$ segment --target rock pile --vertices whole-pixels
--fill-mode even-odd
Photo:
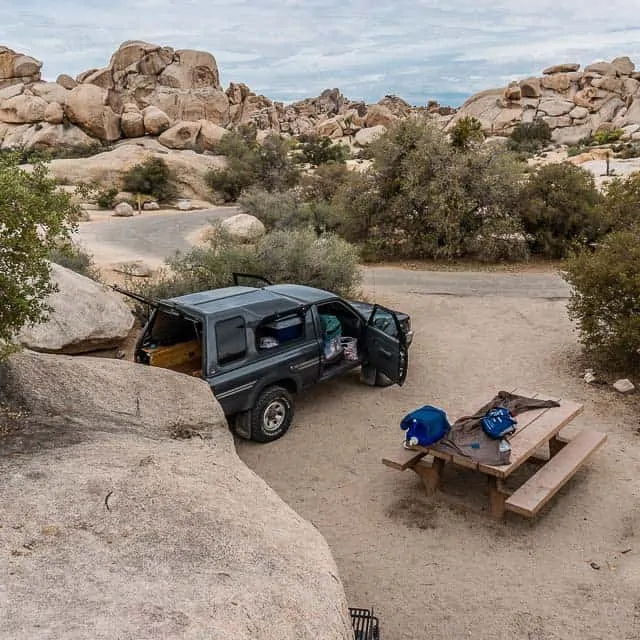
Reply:
[[[507,135],[518,122],[531,122],[538,117],[546,121],[552,130],[552,139],[557,143],[572,144],[597,132],[623,129],[623,139],[640,139],[640,73],[636,72],[634,63],[627,56],[616,58],[610,62],[597,62],[588,66],[581,72],[579,64],[570,63],[555,65],[544,70],[541,78],[534,77],[510,83],[506,88],[483,91],[473,96],[463,104],[449,126],[464,116],[472,116],[480,120],[486,133],[497,135]]]
[[[245,83],[231,83],[226,90],[221,86],[217,64],[210,52],[181,50],[140,41],[124,41],[104,68],[87,70],[74,78],[63,74],[54,82],[41,81],[41,61],[0,46],[0,148],[20,147],[25,149],[84,148],[120,140],[156,137],[163,146],[176,150],[212,151],[226,131],[250,122],[263,132],[272,131],[286,135],[317,134],[362,147],[399,119],[424,117],[442,128],[450,127],[465,114],[479,118],[487,135],[508,135],[518,122],[543,118],[553,130],[553,141],[570,144],[601,130],[623,128],[626,139],[640,139],[640,76],[628,56],[591,64],[582,71],[577,63],[559,64],[544,70],[542,76],[515,81],[504,88],[487,90],[474,95],[458,110],[431,102],[424,107],[413,107],[397,96],[387,96],[374,105],[348,99],[337,89],[326,89],[320,96],[285,105],[253,92]]]
[[[326,90],[318,97],[287,105],[254,93],[244,83],[231,83],[225,91],[221,86],[216,61],[210,53],[191,50],[177,50],[140,41],[127,41],[121,45],[104,68],[86,70],[73,79],[67,75],[60,75],[55,82],[43,82],[40,76],[41,62],[5,48],[0,48],[0,148],[20,147],[25,149],[72,148],[96,146],[125,138],[156,137],[165,146],[173,149],[212,150],[227,130],[242,124],[255,124],[259,130],[292,135],[314,132],[334,138],[352,138],[362,130],[378,128],[371,135],[364,133],[359,139],[366,141],[399,118],[423,111],[436,118],[443,117],[436,110],[416,109],[399,98],[388,96],[375,105],[349,101],[336,89]]]

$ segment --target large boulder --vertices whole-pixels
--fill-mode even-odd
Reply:
[[[5,526],[0,528],[0,541],[6,555],[0,636],[21,640],[42,637],[43,629],[54,630],[55,638],[66,640],[89,636],[97,640],[117,638],[214,638],[222,640],[353,640],[344,591],[330,550],[317,529],[287,506],[261,479],[240,461],[220,407],[204,381],[162,369],[117,360],[25,353],[14,355],[0,371],[0,395],[23,408],[21,429],[0,439],[0,451],[12,454],[0,458],[0,498]]]
[[[30,94],[23,93],[4,100],[0,104],[0,121],[7,123],[17,124],[34,123],[44,120],[45,112],[47,106],[47,102],[41,98]]]
[[[70,90],[77,86],[77,82],[73,78],[67,74],[59,74],[55,82],[65,89]]]
[[[575,106],[573,101],[566,100],[559,98],[549,98],[547,99],[542,99],[538,107],[540,111],[549,116],[560,116],[568,114]]]
[[[120,118],[107,104],[107,90],[92,84],[80,84],[68,93],[64,108],[67,116],[71,122],[79,126],[89,134],[104,141],[113,141],[121,137]]]
[[[47,105],[44,114],[44,120],[49,123],[54,124],[61,124],[64,119],[64,111],[60,103],[52,102]]]
[[[145,135],[144,117],[142,113],[134,111],[128,111],[121,115],[121,127],[124,138],[134,138],[141,137]]]
[[[207,120],[200,120],[200,129],[197,141],[197,146],[205,150],[211,151],[215,150],[217,146],[222,139],[228,132],[228,130]]]
[[[217,65],[213,56],[207,52],[191,50],[175,50],[174,62],[164,68],[159,76],[159,83],[165,86],[180,89],[189,90],[210,87],[221,90]]]
[[[631,75],[635,70],[635,65],[631,59],[627,56],[623,56],[614,58],[611,63],[612,65],[620,75]]]
[[[171,126],[171,121],[167,114],[157,107],[153,106],[150,106],[143,109],[143,120],[145,132],[150,135],[157,136],[166,130]]]
[[[388,107],[378,104],[368,106],[364,121],[364,127],[372,127],[381,125],[387,127],[392,126],[397,120],[397,118]]]
[[[252,242],[257,240],[265,234],[265,226],[259,219],[254,216],[244,213],[240,213],[224,219],[221,224],[223,230],[236,240],[243,242]]]
[[[19,343],[31,349],[42,352],[79,353],[111,348],[119,345],[128,335],[134,323],[134,319],[129,309],[120,297],[95,281],[56,264],[51,264],[52,281],[58,289],[48,297],[47,303],[51,309],[48,319],[42,323],[24,327],[19,334]]]
[[[545,75],[550,75],[560,73],[574,72],[579,70],[580,67],[580,63],[562,63],[560,64],[554,65],[544,69],[542,73]]]
[[[65,150],[69,151],[76,150],[81,150],[86,151],[92,148],[96,150],[100,148],[100,141],[87,135],[82,129],[73,125],[64,125],[60,123],[50,122],[32,126],[29,131],[24,134],[22,138],[22,146],[27,150],[58,151]],[[48,107],[57,104],[52,102]]]
[[[185,121],[177,123],[165,131],[159,136],[158,141],[163,145],[172,149],[196,149],[198,137],[201,127],[200,121],[192,122]]]
[[[34,95],[44,99],[47,103],[56,102],[60,104],[64,104],[68,93],[68,90],[56,82],[39,82],[29,85],[29,91]]]
[[[40,80],[40,70],[42,66],[41,62],[29,56],[18,53],[4,46],[0,46],[0,88],[6,86],[20,82],[35,82]]]
[[[382,125],[378,125],[373,127],[364,128],[358,131],[355,135],[355,143],[358,145],[363,147],[371,143],[386,132],[387,128]]]

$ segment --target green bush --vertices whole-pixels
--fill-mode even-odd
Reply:
[[[83,248],[69,240],[59,241],[50,251],[48,260],[97,281],[101,281],[99,269],[94,261],[93,256],[84,250]]]
[[[571,249],[597,241],[607,230],[607,224],[599,207],[601,200],[592,175],[587,171],[568,163],[558,163],[539,167],[530,177],[522,192],[520,213],[525,231],[531,238],[531,253],[554,259],[565,257]]]
[[[551,140],[551,130],[548,124],[543,120],[538,118],[531,122],[519,122],[514,128],[509,138],[507,145],[510,150],[528,153],[535,153],[549,144]]]
[[[484,140],[484,135],[481,122],[472,116],[464,116],[451,128],[450,133],[451,144],[458,149],[467,150],[471,147],[480,143]]]
[[[597,132],[592,135],[592,141],[599,145],[611,143],[616,141],[620,139],[624,132],[620,129],[615,129],[613,130],[606,130]]]
[[[290,143],[275,133],[267,136],[261,145],[256,142],[256,132],[254,128],[244,128],[236,132],[226,134],[217,145],[216,152],[226,156],[227,167],[220,169],[213,169],[207,172],[205,179],[209,187],[217,194],[221,195],[225,202],[236,202],[243,190],[251,186],[260,186],[269,191],[285,191],[298,183],[299,173],[295,163],[290,156]]]
[[[137,193],[152,196],[157,200],[161,202],[168,202],[177,199],[178,192],[173,174],[164,160],[158,157],[150,157],[148,160],[131,168],[123,175],[123,190],[133,193]]]
[[[442,132],[418,121],[406,120],[391,128],[371,145],[373,167],[365,173],[353,172],[338,188],[331,203],[338,230],[348,241],[362,243],[365,259],[412,258],[454,259],[468,255],[468,243],[478,232],[486,218],[514,215],[519,203],[518,195],[522,178],[522,166],[500,148],[486,147],[464,150],[454,148]]]
[[[577,321],[581,340],[589,357],[602,366],[614,370],[636,373],[639,367],[639,357],[636,350],[640,347],[640,227],[617,232],[608,236],[594,252],[583,251],[572,256],[566,263],[564,277],[573,289],[568,306],[570,318]]]
[[[588,146],[584,146],[579,144],[577,145],[568,147],[567,152],[567,156],[569,157],[573,157],[578,155],[588,150]]]
[[[303,134],[298,137],[299,143],[296,152],[299,162],[311,164],[317,166],[330,163],[339,164],[344,163],[349,156],[349,150],[347,146],[340,143],[335,143],[328,137],[315,134]]]
[[[106,187],[108,188],[99,189],[96,194],[96,202],[98,206],[102,209],[112,209],[115,204],[115,198],[119,191],[116,187]]]
[[[260,275],[276,283],[297,283],[321,288],[346,296],[351,296],[356,293],[361,281],[358,252],[354,247],[337,236],[329,234],[318,237],[312,230],[275,231],[266,235],[253,247],[237,245],[218,225],[214,225],[208,244],[195,248],[184,254],[178,254],[168,262],[168,269],[163,271],[157,281],[134,284],[135,290],[151,298],[162,298],[231,285],[233,271]]]
[[[624,230],[636,226],[640,221],[640,173],[633,173],[626,177],[613,178],[604,188],[604,195],[601,207],[606,224],[608,230]]]
[[[18,157],[18,164],[31,164],[41,162],[48,162],[55,159],[68,159],[89,157],[112,150],[113,146],[108,144],[102,143],[96,140],[94,144],[85,145],[71,148],[39,148],[25,149],[21,147],[0,150],[0,156],[9,156]]]
[[[80,214],[79,208],[72,203],[69,195],[59,190],[56,180],[49,176],[47,167],[41,163],[36,163],[31,171],[27,172],[19,166],[20,154],[1,154],[0,160],[0,359],[8,354],[15,335],[24,324],[43,321],[47,313],[46,296],[54,290],[50,277],[49,256],[52,249],[70,238]]]

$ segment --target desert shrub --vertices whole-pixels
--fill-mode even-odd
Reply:
[[[604,188],[604,195],[601,207],[606,224],[608,230],[624,230],[640,224],[640,173],[634,173],[626,177],[613,178]]]
[[[640,346],[640,226],[632,229],[611,233],[593,252],[585,250],[571,256],[566,263],[564,277],[571,286],[572,291],[568,307],[570,317],[577,322],[581,341],[588,356],[602,366],[634,373],[638,371],[639,357],[636,351]]]
[[[294,190],[283,192],[270,192],[261,187],[253,186],[244,191],[238,201],[241,210],[245,213],[253,215],[263,222],[268,232],[277,229],[290,229],[306,227],[311,224],[308,209],[300,199],[300,194]]]
[[[75,272],[100,282],[100,275],[99,270],[94,261],[93,256],[86,251],[79,245],[67,239],[59,242],[49,250],[49,260]]]
[[[592,142],[600,145],[614,142],[620,139],[624,132],[620,129],[615,129],[611,130],[605,130],[596,132],[592,136]]]
[[[18,164],[34,163],[43,162],[45,163],[55,159],[62,159],[83,158],[88,157],[111,150],[114,146],[96,141],[95,144],[84,145],[71,148],[35,148],[27,149],[20,147],[0,150],[0,156],[10,156],[18,158]]]
[[[515,217],[505,217],[501,218],[490,218],[485,221],[476,235],[469,240],[467,244],[469,256],[483,262],[491,263],[506,262],[523,262],[529,259],[530,255],[527,239],[520,220]]]
[[[177,255],[168,262],[169,269],[163,271],[157,281],[137,284],[134,289],[150,298],[165,298],[192,292],[231,285],[233,271],[258,274],[276,283],[297,283],[322,288],[346,296],[354,295],[361,281],[358,252],[354,247],[339,237],[330,234],[318,236],[311,230],[275,231],[267,234],[253,247],[239,245],[223,232],[219,225],[215,225],[207,244]]]
[[[617,157],[623,159],[627,159],[640,157],[640,144],[636,143],[628,143],[620,146],[617,150]]]
[[[311,164],[317,166],[329,163],[335,163],[339,164],[344,163],[349,156],[349,150],[347,146],[340,143],[335,143],[328,137],[315,134],[303,134],[298,137],[299,143],[296,150],[296,154],[299,162]]]
[[[509,138],[507,145],[510,150],[529,153],[534,153],[548,145],[551,140],[551,130],[548,124],[543,120],[538,118],[531,122],[519,122],[514,128]]]
[[[268,191],[284,191],[292,187],[297,183],[299,175],[297,167],[290,155],[289,142],[277,134],[268,135],[261,145],[257,143],[255,128],[245,128],[225,135],[217,145],[216,152],[226,157],[226,167],[221,169],[210,169],[205,176],[206,184],[227,202],[236,202],[243,190],[255,185],[262,187]]]
[[[151,157],[142,163],[134,166],[125,173],[123,177],[123,190],[126,191],[152,196],[157,200],[163,202],[174,201],[178,194],[178,192],[173,174],[163,158],[155,157]]]
[[[115,198],[119,191],[116,187],[105,187],[107,188],[102,188],[97,191],[95,198],[97,205],[102,209],[112,209],[115,204]]]
[[[606,223],[599,208],[601,198],[596,188],[593,176],[587,171],[568,163],[558,163],[539,167],[530,177],[522,192],[520,213],[525,231],[531,238],[531,252],[550,258],[564,258],[573,247],[583,246],[598,240],[606,231]]]
[[[568,147],[567,152],[567,156],[569,157],[573,157],[578,155],[588,150],[588,146],[578,144],[573,146]]]
[[[421,122],[408,120],[393,127],[371,145],[373,164],[371,171],[350,175],[336,192],[332,201],[338,231],[349,240],[363,245],[365,259],[402,257],[451,259],[466,256],[469,239],[476,235],[486,217],[514,215],[518,205],[518,196],[522,174],[521,165],[500,148],[471,148],[466,151],[454,148],[443,133]]]
[[[43,321],[47,313],[46,296],[55,289],[50,280],[50,268],[48,260],[52,249],[70,236],[80,215],[80,209],[72,203],[69,195],[59,190],[56,180],[49,176],[47,167],[41,163],[36,163],[31,171],[27,172],[19,166],[19,154],[3,154],[0,158],[0,298],[0,358],[7,355],[16,332],[26,323]]]
[[[475,145],[481,143],[484,139],[481,122],[472,116],[465,116],[458,120],[450,131],[451,144],[457,149],[466,150]]]

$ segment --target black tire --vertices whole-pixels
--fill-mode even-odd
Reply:
[[[283,436],[289,428],[293,419],[294,409],[292,397],[288,390],[279,386],[271,386],[262,391],[251,411],[251,438],[258,442],[271,442]]]
[[[380,372],[374,367],[366,362],[361,368],[363,382],[369,386],[384,387],[391,386],[393,383],[387,376]]]

